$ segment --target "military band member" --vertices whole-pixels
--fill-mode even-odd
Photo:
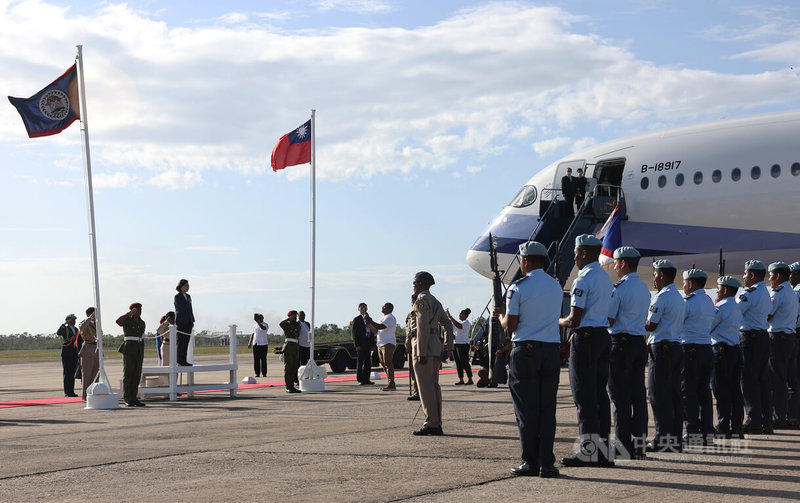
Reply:
[[[798,306],[797,297],[789,282],[790,268],[785,262],[776,262],[769,265],[769,280],[771,288],[770,296],[772,305],[768,319],[769,324],[768,329],[770,341],[770,351],[768,367],[771,374],[774,429],[788,429],[788,388],[797,389],[797,375],[788,375],[789,358],[796,350],[796,337],[795,333],[798,316]]]
[[[610,398],[614,405],[613,409],[616,441],[624,448],[624,453],[633,458],[642,459],[645,455],[648,419],[648,411],[644,372],[647,362],[646,332],[645,326],[650,300],[649,288],[639,277],[637,270],[641,254],[633,247],[620,247],[614,251],[614,269],[620,280],[613,287],[608,317],[611,338],[610,369],[608,387]]]
[[[740,309],[736,304],[735,297],[741,284],[737,279],[730,276],[723,276],[717,279],[718,286],[715,307],[715,315],[711,330],[711,339],[714,358],[714,368],[712,376],[712,388],[717,404],[717,423],[714,434],[730,439],[734,433],[742,439],[743,407],[740,383],[742,356],[739,340],[739,329],[742,317]]]
[[[769,294],[764,283],[767,269],[763,262],[756,260],[750,260],[745,263],[745,269],[743,277],[745,289],[738,297],[737,301],[743,316],[740,332],[740,342],[743,358],[741,384],[746,418],[742,432],[750,434],[773,433],[771,386],[768,365],[769,350],[768,321],[771,305]]]
[[[62,369],[63,373],[62,377],[63,387],[65,397],[77,397],[74,391],[75,376],[79,359],[76,341],[78,329],[75,325],[76,317],[73,313],[65,317],[65,322],[61,325],[57,331],[57,335],[61,337],[62,346],[61,351]]]
[[[121,351],[123,355],[123,398],[127,407],[144,407],[144,403],[137,398],[138,386],[141,378],[144,349],[143,337],[145,330],[145,323],[141,318],[142,304],[133,302],[129,307],[129,311],[118,318],[115,323],[123,328],[124,342]]]
[[[683,326],[679,335],[683,357],[683,366],[681,374],[681,384],[684,420],[686,435],[683,440],[690,444],[713,445],[713,401],[710,384],[713,367],[713,354],[711,346],[711,329],[715,314],[714,303],[704,290],[708,275],[700,269],[692,269],[683,272],[683,290],[686,295]]]
[[[97,337],[95,316],[95,307],[90,307],[85,311],[88,318],[81,322],[79,326],[79,336],[83,339],[84,343],[79,351],[81,360],[82,376],[82,397],[85,402],[86,399],[87,389],[93,382],[99,371],[99,355],[97,351]]]
[[[562,292],[560,284],[543,270],[547,258],[547,249],[540,243],[531,241],[519,246],[521,260],[520,267],[524,277],[511,285],[507,290],[505,308],[494,308],[494,316],[498,318],[503,328],[512,333],[509,378],[509,386],[519,429],[522,464],[511,468],[511,474],[525,476],[556,477],[560,473],[554,466],[555,459],[553,448],[556,425],[556,399],[560,370],[560,332],[558,326],[558,317],[561,307]]]
[[[575,239],[575,264],[581,269],[570,290],[570,312],[567,318],[559,318],[559,325],[571,329],[569,371],[572,393],[577,409],[581,447],[580,452],[562,459],[563,465],[572,467],[604,465],[613,465],[613,450],[609,450],[610,420],[610,403],[606,388],[608,380],[611,340],[607,330],[609,306],[613,287],[608,275],[597,262],[602,248],[602,242],[595,236],[584,234]]]
[[[423,412],[426,418],[422,428],[413,431],[413,435],[443,435],[441,416],[442,412],[441,389],[439,383],[439,373],[441,362],[447,360],[452,349],[454,336],[451,324],[440,302],[428,291],[435,282],[431,274],[423,271],[416,274],[413,281],[413,290],[416,297],[413,301],[413,310],[416,320],[416,336],[412,341],[412,356],[414,360],[414,370]],[[439,336],[439,325],[444,326],[445,334],[444,343]]]
[[[799,311],[798,320],[796,324],[794,352],[789,358],[789,365],[787,371],[788,375],[794,375],[798,381],[798,387],[789,389],[789,400],[788,419],[790,428],[795,429],[800,429],[800,304],[798,307]],[[790,264],[790,283],[800,302],[800,261]]]
[[[682,354],[678,337],[683,324],[685,309],[685,302],[673,283],[678,270],[670,260],[658,260],[653,263],[653,283],[657,293],[650,306],[645,328],[650,334],[648,340],[649,358],[648,381],[648,395],[653,413],[656,434],[646,447],[648,451],[681,451],[683,412],[680,384]]]
[[[300,322],[298,320],[298,312],[295,310],[290,310],[287,314],[287,318],[279,323],[284,333],[285,339],[282,352],[284,360],[284,377],[286,393],[300,393],[301,391],[294,386],[297,377],[297,373],[300,365],[299,348]]]

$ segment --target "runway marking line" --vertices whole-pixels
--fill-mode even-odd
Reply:
[[[81,397],[64,397],[62,398],[49,398],[26,400],[21,400],[0,402],[0,408],[9,408],[31,406],[52,405],[83,402]],[[274,381],[269,382],[250,384],[239,384],[238,389],[241,390],[258,388],[277,387],[281,387],[285,386],[285,381]],[[325,379],[325,383],[355,381],[356,375],[329,377]],[[456,369],[444,369],[440,371],[440,375],[457,373]],[[396,378],[409,377],[409,372],[395,373]],[[224,390],[204,390],[195,392],[200,393],[219,392]],[[386,374],[381,374],[382,379],[386,378]]]

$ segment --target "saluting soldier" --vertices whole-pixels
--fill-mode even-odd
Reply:
[[[301,391],[294,386],[300,364],[299,347],[300,323],[297,318],[299,313],[295,310],[290,310],[287,314],[287,319],[281,321],[279,325],[284,330],[285,341],[283,346],[284,370],[284,377],[286,393],[300,393]]]
[[[97,348],[96,316],[94,307],[90,307],[85,310],[87,318],[79,324],[79,335],[84,342],[79,352],[81,358],[82,378],[82,397],[85,402],[88,386],[92,384],[99,371],[99,356]]]
[[[412,356],[414,360],[414,370],[423,412],[426,418],[422,428],[413,431],[413,435],[443,435],[441,418],[442,406],[441,389],[439,383],[439,373],[441,362],[447,360],[453,348],[453,334],[452,325],[439,301],[430,293],[429,288],[436,283],[430,273],[422,271],[416,274],[413,281],[413,312],[416,320],[416,336],[412,341]],[[444,344],[439,336],[439,324],[446,330]]]
[[[581,269],[570,290],[570,312],[567,318],[559,318],[559,325],[571,329],[569,371],[572,393],[577,409],[581,447],[579,452],[572,456],[563,458],[561,463],[571,467],[613,465],[613,450],[609,449],[610,421],[610,403],[606,388],[608,380],[611,341],[607,329],[610,300],[613,286],[608,275],[597,262],[602,248],[602,242],[595,236],[584,234],[575,239],[575,264]]]
[[[138,399],[138,386],[141,378],[144,348],[143,337],[145,330],[145,322],[141,318],[142,304],[133,302],[129,307],[129,311],[118,318],[115,323],[123,328],[124,342],[121,351],[123,355],[123,398],[127,407],[144,407],[145,403]]]
[[[560,370],[560,334],[558,323],[562,297],[561,285],[543,270],[547,258],[547,251],[544,245],[535,241],[530,241],[519,246],[521,259],[520,267],[524,277],[511,285],[506,292],[506,307],[494,307],[494,315],[506,330],[512,333],[511,339],[509,385],[519,430],[523,463],[510,469],[513,475],[549,478],[558,476],[553,448],[556,425],[556,399]]]
[[[798,307],[799,313],[798,320],[796,324],[795,343],[793,352],[789,359],[789,365],[787,371],[788,375],[794,375],[798,382],[798,386],[789,390],[789,401],[788,418],[790,429],[800,429],[800,304]],[[800,261],[790,264],[790,283],[800,302]]]
[[[771,386],[768,368],[769,347],[768,318],[771,308],[771,301],[764,282],[767,270],[763,262],[756,260],[745,261],[744,281],[745,291],[740,294],[737,301],[743,316],[740,332],[740,341],[743,357],[741,384],[745,411],[747,417],[742,432],[750,434],[773,433]]]
[[[714,368],[712,376],[712,388],[717,404],[717,424],[715,430],[716,435],[729,439],[736,433],[739,438],[744,438],[742,431],[743,413],[742,394],[740,384],[742,357],[741,349],[739,345],[739,328],[742,318],[741,310],[736,304],[735,297],[741,284],[735,277],[723,276],[717,279],[718,286],[715,307],[715,315],[711,330],[711,339],[714,358]]]
[[[620,279],[613,287],[608,317],[611,338],[610,369],[608,388],[611,400],[614,405],[615,436],[627,455],[636,459],[644,459],[647,433],[648,417],[647,402],[644,372],[648,357],[645,337],[647,333],[645,327],[650,300],[649,288],[639,277],[637,270],[641,255],[635,248],[624,246],[615,250],[613,255],[615,272]]]
[[[670,260],[658,260],[653,263],[653,283],[657,293],[650,306],[645,328],[650,334],[648,341],[649,355],[648,386],[648,395],[653,413],[655,428],[655,434],[652,441],[647,444],[646,449],[651,452],[662,451],[681,451],[683,413],[680,384],[681,379],[682,355],[678,337],[683,324],[685,304],[673,281],[678,270]]]
[[[77,318],[73,313],[65,317],[65,322],[61,325],[57,331],[57,335],[61,337],[62,346],[61,351],[62,368],[63,372],[62,378],[65,397],[77,397],[78,395],[74,393],[74,383],[79,359],[78,352],[76,345],[76,340],[78,329],[75,324]]]
[[[785,262],[776,262],[769,265],[769,280],[771,288],[770,296],[772,305],[768,319],[769,325],[768,330],[770,341],[770,353],[768,366],[772,379],[772,389],[774,429],[788,429],[788,388],[797,389],[797,375],[788,375],[789,358],[795,352],[796,337],[795,333],[798,316],[798,305],[797,298],[789,282],[790,268]]]
[[[410,401],[419,401],[419,394],[414,370],[414,366],[412,354],[412,342],[416,336],[416,317],[413,310],[407,315],[406,322],[406,335],[405,344],[406,352],[409,368],[409,395],[406,399]]]
[[[710,384],[713,367],[713,353],[711,347],[711,329],[715,314],[714,303],[704,290],[708,275],[700,269],[691,269],[683,272],[683,290],[686,295],[684,321],[679,337],[683,354],[683,366],[681,374],[681,385],[686,436],[683,440],[689,444],[713,445],[713,401]]]

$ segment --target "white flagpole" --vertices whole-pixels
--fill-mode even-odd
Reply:
[[[79,75],[80,117],[82,145],[84,164],[88,211],[90,244],[91,252],[97,338],[98,343],[97,350],[99,354],[99,371],[97,376],[90,377],[97,380],[98,386],[92,385],[87,391],[87,409],[102,409],[119,408],[118,397],[111,393],[111,388],[104,366],[104,361],[99,288],[99,279],[97,255],[93,194],[87,112],[84,81],[84,72],[82,54],[82,45],[77,45],[78,54],[77,55]],[[104,382],[106,387],[101,387]],[[98,400],[93,400],[97,396]]]
[[[316,234],[315,223],[316,208],[315,199],[315,109],[312,109],[311,116],[311,158],[310,171],[311,227],[311,312],[310,316],[311,322],[311,326],[309,334],[310,344],[310,360],[314,362],[314,345],[315,309],[315,238]]]

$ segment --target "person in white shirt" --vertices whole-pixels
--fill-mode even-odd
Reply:
[[[379,359],[387,377],[388,385],[381,390],[386,391],[395,390],[394,369],[393,359],[396,346],[396,337],[395,335],[397,323],[393,314],[393,304],[387,302],[382,308],[383,317],[379,323],[375,323],[367,314],[366,319],[367,324],[373,332],[377,333],[377,344]]]
[[[471,312],[470,308],[466,308],[459,313],[459,320],[456,320],[450,313],[448,308],[447,314],[453,324],[455,333],[454,342],[454,358],[456,363],[459,380],[454,384],[459,385],[473,385],[472,372],[469,361],[470,331],[471,326],[469,320],[467,319]],[[465,372],[468,379],[465,384],[463,377]]]
[[[298,319],[300,322],[300,333],[298,341],[299,348],[300,364],[301,366],[307,364],[310,358],[310,341],[309,337],[310,331],[310,324],[305,319],[305,315],[304,311],[299,311],[298,315]]]
[[[264,320],[264,316],[259,313],[254,313],[254,323],[253,331],[247,347],[253,349],[255,377],[261,376],[266,377],[267,371],[268,335],[269,325]]]

